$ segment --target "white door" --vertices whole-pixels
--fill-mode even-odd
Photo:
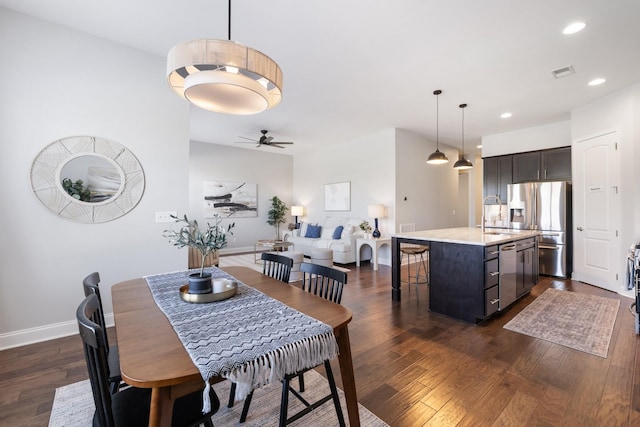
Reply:
[[[573,175],[573,219],[574,265],[573,278],[577,280],[613,291],[618,293],[624,276],[619,269],[622,264],[618,258],[621,254],[620,240],[617,236],[621,221],[619,203],[620,199],[619,188],[619,161],[617,153],[617,133],[613,132],[600,136],[579,141],[573,145],[572,153]]]

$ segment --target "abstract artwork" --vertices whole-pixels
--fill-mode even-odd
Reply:
[[[342,182],[340,183],[325,184],[325,211],[350,211],[350,182]]]
[[[257,187],[256,183],[236,182],[204,181],[204,218],[211,218],[217,214],[224,218],[257,217]]]

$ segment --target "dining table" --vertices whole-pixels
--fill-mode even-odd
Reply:
[[[174,401],[182,395],[203,389],[203,378],[169,321],[156,303],[145,278],[141,277],[114,284],[111,290],[121,373],[124,382],[134,387],[152,389],[149,426],[170,426]],[[225,267],[221,269],[239,281],[300,312],[332,327],[339,352],[338,359],[350,426],[360,426],[356,389],[348,330],[348,325],[352,318],[352,312],[346,307],[316,296],[294,285],[284,283],[246,267]],[[210,379],[212,383],[226,380],[220,376]]]

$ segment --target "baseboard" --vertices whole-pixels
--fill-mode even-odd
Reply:
[[[4,334],[0,334],[0,351],[13,348],[64,337],[78,334],[78,323],[74,320],[53,324],[47,325],[35,328],[25,329]],[[109,327],[114,325],[113,313],[105,314],[105,324]]]

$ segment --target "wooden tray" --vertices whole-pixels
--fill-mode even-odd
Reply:
[[[207,303],[219,301],[227,299],[232,297],[236,294],[237,290],[237,282],[230,280],[226,280],[227,284],[226,283],[227,290],[217,293],[192,294],[188,292],[188,283],[180,287],[180,293],[181,299],[187,302],[192,303]]]

